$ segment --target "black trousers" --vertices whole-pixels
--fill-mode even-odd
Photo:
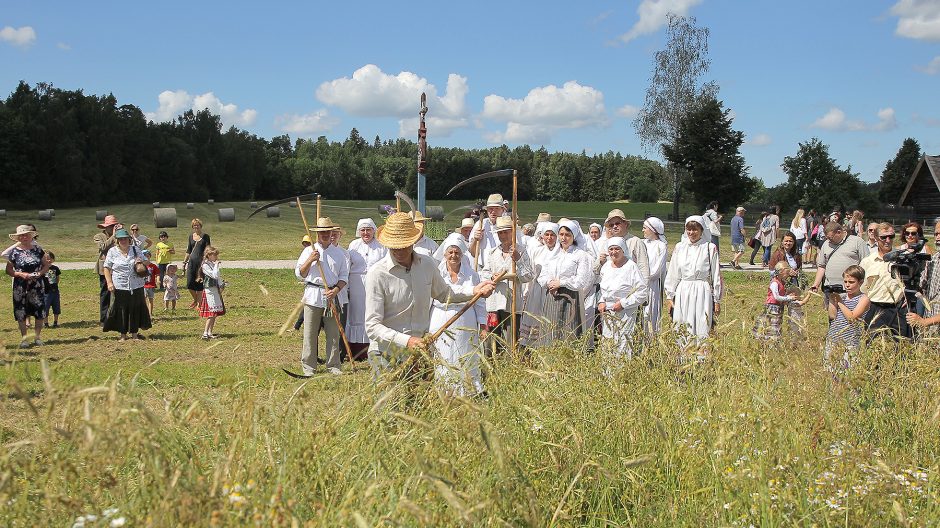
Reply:
[[[910,339],[912,335],[911,329],[907,322],[906,317],[908,310],[907,304],[881,303],[871,302],[871,305],[864,318],[867,328],[871,336],[882,334],[890,335],[896,339],[905,338]]]
[[[510,339],[511,333],[511,315],[509,311],[501,310],[497,310],[495,313],[497,317],[498,323],[496,327],[490,329],[491,336],[488,340],[498,336],[497,344],[497,348],[502,351],[508,351],[511,343]],[[515,342],[518,342],[521,319],[521,313],[515,314],[516,322]],[[492,349],[488,342],[485,350],[489,351]]]
[[[101,325],[105,322],[111,301],[111,293],[108,289],[106,280],[104,275],[99,275],[100,299],[100,321]]]

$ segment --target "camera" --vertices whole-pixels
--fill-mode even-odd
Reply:
[[[891,270],[892,276],[898,278],[903,282],[908,303],[913,307],[916,302],[916,295],[919,291],[919,280],[927,261],[931,260],[931,255],[920,252],[926,243],[926,239],[922,239],[908,249],[897,249],[885,254],[884,261],[891,263]]]
[[[841,284],[831,284],[833,285],[825,284],[822,289],[824,293],[829,294],[841,294],[845,293],[845,287]]]

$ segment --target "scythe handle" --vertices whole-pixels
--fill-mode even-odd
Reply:
[[[438,339],[443,333],[476,303],[482,296],[482,293],[474,295],[457,313],[444,323],[444,325],[431,335],[427,337],[427,342],[432,343]],[[498,282],[509,272],[505,271],[498,274],[492,278],[493,283]]]

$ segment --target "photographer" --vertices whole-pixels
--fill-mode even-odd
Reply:
[[[931,260],[927,262],[919,277],[920,303],[925,309],[923,314],[908,313],[907,321],[910,325],[920,327],[932,327],[928,330],[933,333],[940,331],[940,216],[934,222],[934,231],[935,245],[937,249],[932,256]]]
[[[886,222],[877,227],[878,251],[863,259],[860,265],[865,271],[865,281],[863,289],[872,304],[865,317],[865,322],[870,332],[881,331],[897,338],[901,337],[908,338],[913,337],[907,321],[908,303],[905,294],[905,285],[902,272],[905,265],[897,261],[898,256],[908,250],[899,253],[893,250],[893,242],[896,236],[894,227]]]
[[[826,224],[824,229],[826,240],[820,248],[816,259],[817,271],[811,290],[817,292],[825,281],[823,289],[826,293],[843,293],[843,274],[849,266],[860,264],[863,258],[869,255],[868,245],[859,237],[849,234],[840,223],[831,221]],[[823,295],[824,305],[828,310],[829,295]]]

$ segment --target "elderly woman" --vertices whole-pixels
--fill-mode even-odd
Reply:
[[[661,328],[663,284],[666,268],[667,245],[664,224],[661,220],[655,217],[650,217],[643,222],[643,233],[649,261],[650,275],[647,304],[645,308],[645,317],[648,334],[658,333]]]
[[[584,292],[594,284],[593,260],[590,254],[583,249],[587,242],[577,223],[563,218],[559,223],[558,234],[559,252],[555,257],[547,260],[537,279],[539,285],[546,290],[541,310],[542,316],[551,329],[540,332],[541,344],[545,344],[545,339],[566,339],[573,336],[580,337],[584,329],[585,319],[585,310],[583,306]]]
[[[460,396],[482,394],[483,388],[480,361],[480,343],[487,333],[487,314],[483,299],[480,299],[455,322],[449,328],[434,344],[434,350],[440,362],[435,369],[435,378],[442,388],[448,392]],[[438,268],[445,281],[449,284],[459,286],[464,285],[477,286],[480,282],[480,277],[472,268],[466,241],[460,233],[454,233],[447,237],[436,252],[435,258],[440,262]],[[466,303],[452,303],[449,299],[445,302],[434,300],[432,304],[429,332],[434,333],[463,307]]]
[[[722,285],[717,248],[703,235],[705,222],[701,216],[690,216],[685,223],[685,234],[688,240],[683,240],[676,244],[669,264],[664,286],[666,298],[666,308],[671,312],[674,325],[679,334],[679,345],[684,351],[693,346],[700,347],[708,337],[714,317],[720,313],[720,302],[722,294]],[[704,359],[704,352],[698,351],[698,359]]]
[[[193,300],[189,308],[199,308],[201,304],[203,285],[198,279],[200,264],[203,260],[203,254],[206,247],[212,244],[209,235],[203,232],[203,222],[198,218],[192,218],[191,225],[192,232],[188,240],[188,244],[187,253],[183,263],[183,268],[186,278],[186,287],[189,291]],[[189,265],[194,262],[196,265]]]
[[[387,249],[375,239],[376,225],[371,218],[362,218],[357,222],[357,233],[359,237],[351,242],[348,247],[349,263],[349,304],[345,331],[354,358],[358,359],[365,356],[369,345],[369,340],[366,334],[365,321],[365,304],[366,300],[365,277],[368,270],[387,255]]]
[[[648,285],[641,277],[637,267],[630,259],[625,240],[619,236],[607,239],[609,257],[600,270],[600,290],[597,308],[602,320],[602,334],[604,338],[614,342],[614,356],[632,358],[632,347],[631,342],[638,308],[648,299]]]
[[[19,225],[14,233],[8,236],[17,243],[7,252],[6,274],[13,277],[13,301],[14,317],[18,324],[21,335],[20,348],[27,348],[32,344],[42,346],[41,333],[47,313],[45,305],[45,282],[44,277],[51,264],[42,248],[33,243],[37,232],[28,225]],[[27,339],[27,326],[26,322],[28,317],[35,317],[34,340]]]
[[[103,266],[107,287],[112,295],[112,301],[103,326],[103,331],[116,331],[120,333],[120,341],[125,341],[130,333],[133,339],[145,339],[139,332],[151,328],[151,320],[144,291],[145,278],[138,275],[134,267],[143,263],[142,251],[132,243],[131,235],[121,227],[114,235],[118,243],[108,251]],[[198,262],[194,267],[199,270]]]

